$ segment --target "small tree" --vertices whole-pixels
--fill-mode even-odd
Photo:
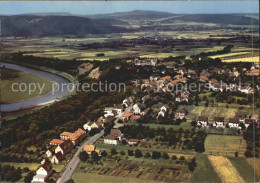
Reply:
[[[98,161],[100,158],[97,152],[93,151],[91,154],[91,157],[93,161]]]
[[[176,160],[177,158],[176,154],[175,156],[174,154],[172,157],[172,160]]]
[[[142,152],[138,149],[136,149],[135,152],[135,157],[139,158],[143,156]]]
[[[120,152],[121,155],[125,155],[125,153],[122,149]]]
[[[128,156],[133,156],[134,155],[133,150],[128,150]]]
[[[238,157],[238,152],[236,150],[235,155],[235,157]]]
[[[144,157],[146,158],[150,158],[151,156],[152,155],[148,152],[147,151]]]
[[[117,150],[114,148],[112,148],[111,151],[111,155],[116,155],[117,154]]]
[[[169,155],[168,154],[164,152],[163,154],[163,158],[167,160],[168,158],[169,160]]]
[[[107,152],[104,150],[103,152],[102,150],[102,154],[101,152],[102,157],[106,157],[107,156]]]
[[[84,162],[88,160],[89,156],[89,153],[88,155],[86,151],[82,151],[81,153],[80,151],[79,158],[80,160]]]
[[[184,161],[186,159],[184,158],[186,157],[182,156],[181,155],[180,160]]]

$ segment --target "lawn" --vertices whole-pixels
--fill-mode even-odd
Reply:
[[[2,68],[1,92],[1,103],[13,103],[21,101],[42,95],[51,91],[52,87],[52,83],[48,80],[43,77],[32,74],[10,69]],[[30,95],[27,89],[24,93],[23,91],[18,91],[16,92],[12,90],[12,84],[17,82],[19,86],[20,83],[25,83],[27,87],[28,87],[30,83],[40,84],[42,87],[44,83],[45,85],[43,89],[43,91],[40,95],[40,91],[39,87],[36,87],[36,91],[35,89]],[[16,89],[17,91],[17,88],[13,88]]]
[[[254,180],[254,173],[256,173],[253,168],[249,163],[247,160],[247,158],[240,158],[230,157],[229,159],[233,165],[237,170],[246,182],[254,182],[258,181],[260,177],[256,174],[256,180]],[[259,164],[255,165],[259,167]]]
[[[184,130],[190,130],[194,128],[191,124],[192,123],[187,122],[183,122],[179,125],[171,125],[155,124],[142,124],[143,126],[147,126],[151,128],[156,128],[160,127],[161,128],[165,128],[167,130],[170,128],[174,128],[172,129],[177,130],[181,128]]]
[[[38,170],[37,169],[40,165],[40,163],[24,163],[8,162],[2,162],[2,166],[7,165],[14,166],[16,168],[20,167],[22,169],[26,167],[27,167],[31,170],[34,171]],[[53,169],[58,172],[59,172],[63,169],[64,165],[60,164],[58,165],[53,165]]]
[[[260,163],[260,158],[248,158],[246,159],[249,164],[253,167],[253,170],[255,167],[257,175],[260,177],[260,165],[259,167]]]
[[[205,142],[205,150],[204,154],[213,155],[219,155],[233,157],[235,156],[235,152],[237,151],[239,156],[242,157],[244,157],[244,153],[246,150],[246,143],[244,139],[243,141],[243,137],[239,136],[234,136],[216,135],[207,135]]]
[[[199,116],[206,116],[213,120],[214,117],[225,117],[225,119],[227,119],[233,117],[236,113],[238,109],[236,108],[232,108],[214,107],[210,107],[198,106],[194,106],[188,105],[190,106],[180,106],[179,108],[185,107],[188,111],[189,112],[187,116],[186,117],[187,119],[191,119],[195,118]]]
[[[236,58],[226,59],[222,61],[224,62],[259,62],[260,57],[258,56],[252,56],[254,57],[248,57]]]
[[[205,155],[200,155],[196,157],[197,166],[194,171],[193,175],[191,179],[191,182],[209,182],[216,183],[221,182],[221,181],[208,159],[209,158]]]

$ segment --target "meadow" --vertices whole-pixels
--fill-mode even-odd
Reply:
[[[2,69],[1,91],[1,103],[13,103],[25,100],[31,98],[39,96],[40,90],[39,87],[34,91],[30,94],[26,90],[25,92],[19,91],[16,92],[12,90],[12,84],[15,83],[25,83],[28,87],[29,83],[38,83],[42,86],[44,83],[45,85],[44,89],[43,87],[43,91],[40,95],[42,95],[51,91],[52,87],[52,83],[47,79],[43,77],[32,74],[14,70],[4,68],[0,68]]]

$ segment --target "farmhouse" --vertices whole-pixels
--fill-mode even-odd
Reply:
[[[116,136],[109,134],[111,135],[107,135],[104,139],[104,142],[105,144],[116,145],[119,143],[118,138]]]
[[[134,114],[141,114],[142,110],[143,110],[143,106],[139,103],[137,103],[133,106],[133,110]]]
[[[56,145],[56,146],[61,144],[65,142],[64,141],[59,139],[54,139],[50,141],[50,145]]]
[[[83,130],[79,128],[78,130],[77,130],[69,136],[70,139],[74,145],[76,145],[86,136],[86,132]]]
[[[130,120],[131,122],[135,122],[139,120],[141,117],[140,115],[132,115]]]
[[[48,162],[44,160],[41,163],[41,164],[38,168],[36,172],[36,175],[33,177],[32,182],[33,183],[44,183],[52,173],[52,165]]]
[[[200,127],[204,127],[208,126],[208,117],[203,116],[199,116],[197,120],[197,126]]]
[[[83,129],[84,127],[84,131],[85,130],[91,131],[91,129],[100,128],[101,128],[101,125],[96,122],[86,122],[88,123],[84,124]]]
[[[54,155],[55,151],[55,150],[57,146],[53,145],[55,146],[51,146],[46,152],[47,153],[45,153],[48,158],[50,158]]]
[[[129,121],[131,116],[132,116],[132,113],[128,112],[124,114],[123,117],[124,122],[125,121]]]
[[[72,133],[64,131],[64,132],[60,134],[60,138],[63,140],[67,140],[70,139],[70,136]]]
[[[237,118],[229,118],[228,126],[231,128],[240,128],[239,125],[239,119]]]
[[[188,113],[188,112],[186,108],[182,108],[178,110],[175,116],[176,119],[181,119],[181,120],[185,118]]]
[[[214,117],[214,119],[213,126],[217,128],[221,128],[225,127],[224,122],[224,117]]]
[[[51,163],[54,164],[59,164],[61,161],[63,157],[63,154],[60,152],[59,151],[56,155],[55,153],[51,159]]]
[[[140,140],[138,139],[129,139],[127,141],[129,146],[130,145],[136,145],[140,143]]]
[[[88,153],[89,155],[93,152],[98,152],[96,153],[100,154],[100,150],[99,149],[95,149],[97,148],[93,145],[87,145],[84,147],[84,151]]]
[[[60,152],[64,155],[71,151],[73,148],[73,144],[71,140],[67,140],[62,143],[63,144],[58,145],[56,149],[55,148],[55,153],[56,155],[59,151]]]

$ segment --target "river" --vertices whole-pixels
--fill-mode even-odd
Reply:
[[[15,103],[7,104],[1,104],[0,107],[0,111],[3,112],[7,112],[16,111],[28,108],[30,108],[47,104],[55,102],[58,99],[63,97],[67,95],[71,92],[69,88],[65,87],[59,87],[60,89],[54,92],[50,92],[27,100]],[[39,70],[18,65],[8,63],[4,63],[0,62],[0,66],[6,68],[20,71],[37,75],[45,78],[49,80],[58,84],[58,86],[66,86],[70,85],[71,86],[72,84],[68,79],[59,75],[57,75],[53,73],[41,70]]]

